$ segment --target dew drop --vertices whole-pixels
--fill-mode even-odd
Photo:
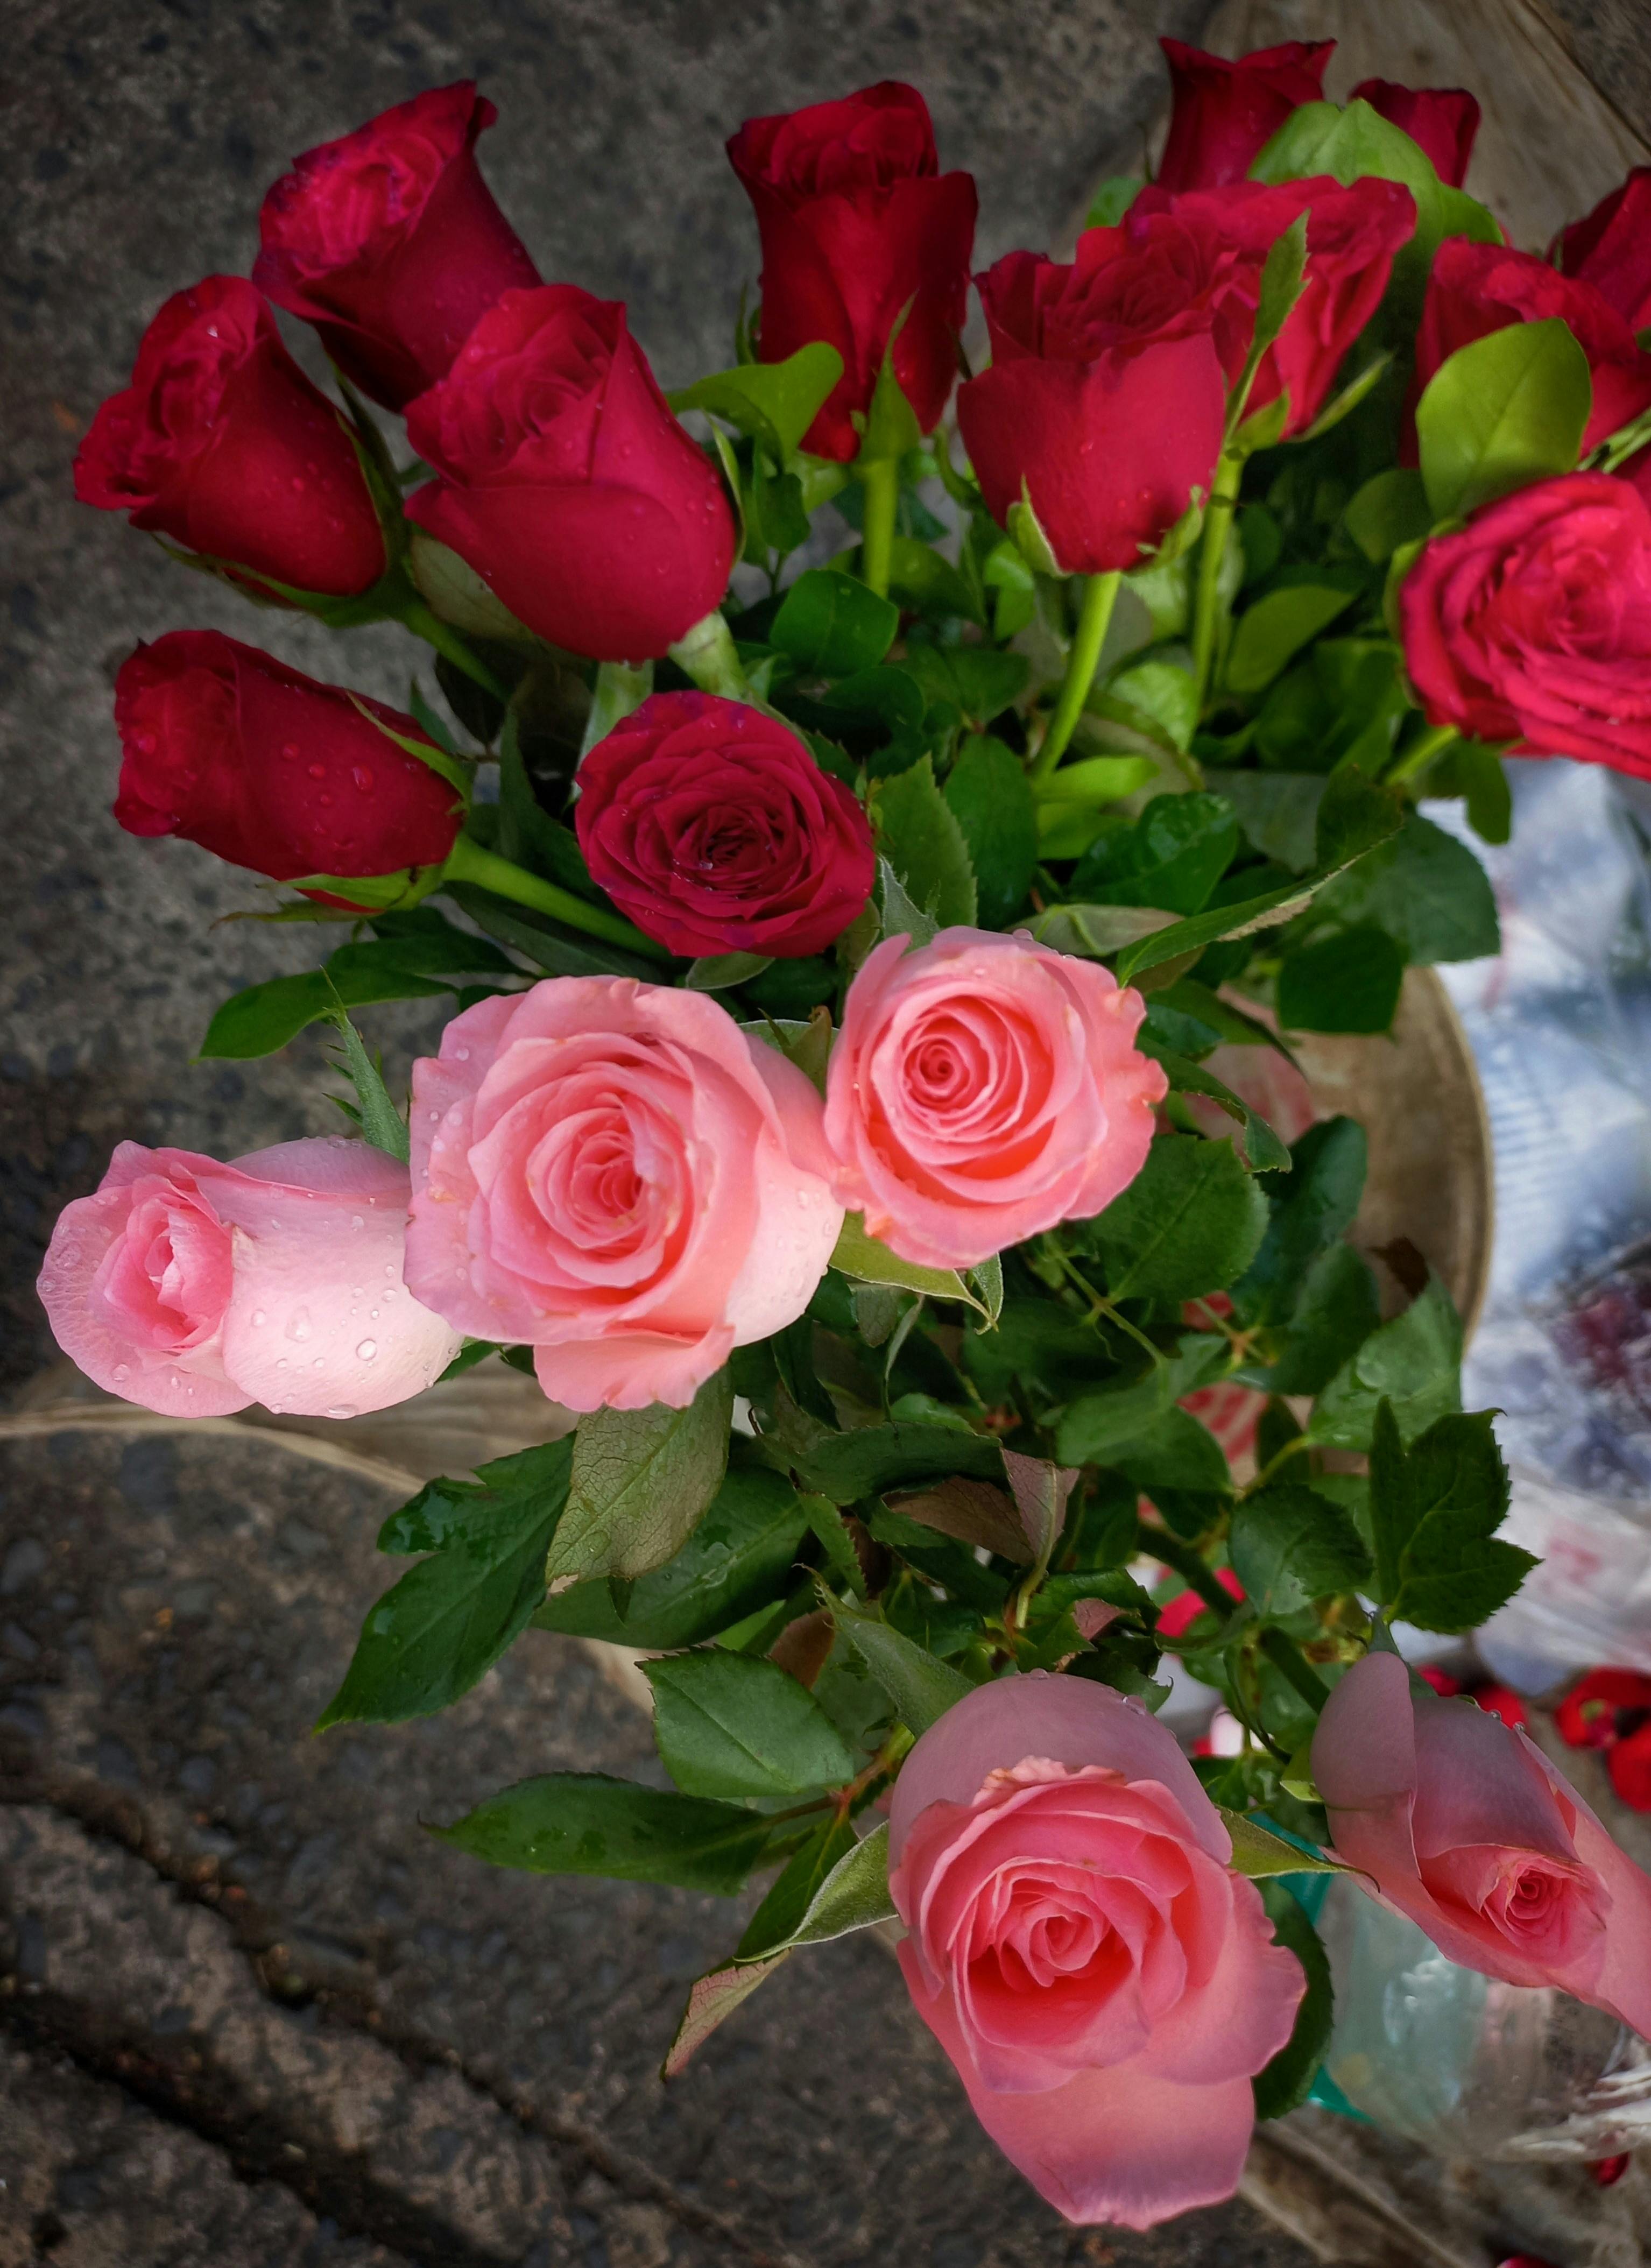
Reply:
[[[376,1357],[377,1350],[376,1341],[371,1338],[365,1338],[357,1344],[355,1351],[357,1359],[369,1362]]]
[[[350,1226],[353,1230],[361,1230],[365,1224],[364,1216],[360,1214],[352,1214],[350,1218]]]
[[[311,1338],[313,1328],[311,1315],[306,1307],[300,1307],[294,1311],[286,1328],[286,1336],[293,1341],[300,1343]]]
[[[373,784],[374,777],[371,768],[364,765],[352,766],[351,777],[356,787],[364,793],[370,792]]]
[[[326,768],[321,762],[313,762],[308,768],[308,776],[317,780],[324,779],[326,776]]]
[[[283,759],[289,761],[298,761],[302,754],[299,743],[288,742],[282,745],[281,753]]]
[[[251,1322],[254,1326],[262,1326],[267,1321],[267,1312],[260,1308],[253,1311],[251,1317]]]
[[[130,1374],[129,1366],[123,1363],[115,1366],[112,1374],[117,1382],[125,1381]]]
[[[357,1414],[355,1405],[348,1404],[328,1406],[326,1415],[330,1418],[337,1420],[350,1419]]]

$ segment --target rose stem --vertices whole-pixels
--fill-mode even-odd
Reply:
[[[620,917],[531,873],[461,833],[442,870],[441,881],[466,881],[542,912],[598,939],[656,960],[669,961],[670,953]]]
[[[1397,758],[1384,776],[1384,784],[1405,784],[1419,777],[1459,734],[1455,725],[1442,725],[1427,729]]]
[[[694,623],[668,650],[668,656],[700,689],[720,697],[755,705],[731,630],[719,607]]]
[[[896,458],[873,458],[856,467],[863,494],[861,573],[867,585],[880,596],[887,597],[892,568],[892,549],[899,493],[899,466]]]
[[[1303,1700],[1316,1712],[1322,1712],[1330,1697],[1329,1690],[1294,1644],[1280,1631],[1271,1627],[1264,1631],[1259,1641],[1259,1649]]]
[[[1199,552],[1192,641],[1194,675],[1200,715],[1207,695],[1214,651],[1219,578],[1242,470],[1242,459],[1223,454],[1217,465]]]
[[[421,598],[409,597],[395,617],[501,703],[508,703],[511,691],[472,650],[465,638],[448,624],[442,621]]]
[[[1236,1603],[1220,1585],[1197,1550],[1161,1529],[1138,1521],[1137,1549],[1172,1570],[1225,1620],[1232,1612]]]
[[[1035,786],[1050,777],[1070,741],[1094,681],[1121,583],[1119,571],[1088,576],[1057,706],[1030,773]]]

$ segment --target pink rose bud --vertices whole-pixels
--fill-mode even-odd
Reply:
[[[452,850],[463,814],[452,782],[398,745],[390,733],[437,749],[414,718],[341,688],[321,684],[263,652],[213,630],[173,631],[128,658],[116,679],[115,718],[123,746],[114,815],[122,828],[137,836],[181,836],[234,865],[285,881],[313,874],[365,876],[444,863]]]
[[[1103,1210],[1141,1170],[1153,1131],[1153,1107],[1168,1090],[1163,1069],[1132,1046],[1146,1005],[1102,967],[1033,943],[1029,937],[953,927],[910,954],[900,937],[877,946],[851,983],[829,1071],[825,1125],[838,1197],[902,1257],[925,1266],[967,1268],[1066,1219],[1087,1219]]]
[[[642,931],[682,955],[704,955],[741,951],[772,956],[801,956],[822,952],[862,910],[872,888],[875,862],[871,828],[852,791],[822,769],[793,731],[748,705],[693,690],[651,696],[596,746],[580,766],[575,814],[579,839],[593,879]]]
[[[1515,744],[1511,753],[1532,756],[1570,755],[1645,778],[1651,769],[1651,508],[1628,478],[1579,473],[1538,482],[1474,512],[1464,529],[1430,540],[1399,589],[1398,605],[1405,664],[1430,725],[1452,725],[1467,738]]]
[[[844,1218],[830,1192],[819,1095],[804,1074],[705,995],[615,977],[546,979],[524,994],[483,1000],[446,1027],[439,1057],[414,1064],[411,1123],[414,1193],[407,1278],[420,1297],[466,1333],[534,1345],[537,1374],[549,1397],[576,1410],[686,1404],[735,1346],[768,1336],[800,1315],[826,1268]]]
[[[1312,1743],[1312,1771],[1326,1807],[1337,1855],[1371,1878],[1383,1901],[1414,1921],[1449,1960],[1519,1986],[1555,1986],[1605,2011],[1640,2033],[1651,2033],[1651,1880],[1618,1847],[1600,1822],[1526,1734],[1469,1701],[1412,1693],[1407,1667],[1396,1654],[1368,1653],[1335,1686]]]
[[[1458,188],[1463,182],[1481,118],[1480,106],[1472,93],[1463,89],[1412,89],[1397,83],[1371,77],[1353,88],[1347,100],[1361,99],[1419,145],[1445,184]]]
[[[341,138],[305,152],[266,195],[260,217],[262,247],[253,270],[254,282],[277,305],[314,324],[333,361],[371,397],[396,410],[444,376],[476,322],[506,290],[535,287],[541,280],[532,260],[492,198],[475,163],[475,140],[498,116],[495,107],[466,81],[421,93]]]
[[[256,1402],[278,1413],[345,1418],[401,1403],[431,1385],[459,1351],[460,1336],[408,1292],[402,1271],[409,1190],[407,1167],[365,1142],[311,1138],[274,1146],[226,1165],[200,1153],[121,1143],[97,1192],[67,1204],[54,1230],[37,1286],[58,1344],[94,1383],[128,1401],[172,1417],[227,1415]]]
[[[281,340],[270,311],[251,283],[214,275],[166,301],[144,334],[129,386],[100,406],[75,460],[75,490],[80,502],[129,513],[135,528],[156,531],[194,550],[306,592],[335,595],[358,595],[380,579],[387,568],[383,533],[351,437],[338,411],[300,371]]]
[[[1159,40],[1169,67],[1173,93],[1172,120],[1155,178],[1165,189],[1212,188],[1242,181],[1262,149],[1298,107],[1323,99],[1322,77],[1336,42],[1290,41],[1229,61],[1166,37]]]
[[[517,618],[547,641],[599,661],[657,659],[721,600],[736,549],[734,524],[719,474],[668,408],[645,357],[629,333],[624,307],[569,284],[509,291],[479,321],[446,376],[409,407],[408,439],[439,476],[408,497],[407,516],[459,554]]]
[[[1254,2124],[1251,2080],[1289,2039],[1306,1982],[1295,1956],[1278,1947],[1256,1886],[1230,1871],[1230,1837],[1173,1736],[1137,1702],[1082,1678],[1037,1674],[1002,1677],[957,1703],[912,1748],[895,1787],[890,1817],[890,1892],[910,1933],[898,1953],[914,2004],[958,2070],[978,2119],[1012,2162],[1068,2220],[1142,2228],[1235,2194]]]

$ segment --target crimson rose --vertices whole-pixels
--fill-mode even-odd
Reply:
[[[339,413],[299,370],[280,339],[272,315],[254,285],[239,277],[214,276],[166,301],[144,335],[130,385],[102,403],[76,458],[75,485],[78,499],[105,509],[129,511],[134,526],[159,532],[197,551],[306,591],[331,595],[357,595],[379,580],[386,567],[385,540],[352,439]]]
[[[932,122],[922,96],[912,87],[886,81],[845,99],[747,122],[727,144],[729,158],[756,212],[763,249],[760,357],[781,362],[809,343],[823,340],[843,354],[844,374],[803,438],[808,450],[846,463],[861,446],[851,414],[867,412],[895,325],[907,309],[893,351],[894,371],[925,434],[939,423],[957,371],[957,339],[962,328],[977,202],[973,179],[962,171],[940,175]]]
[[[421,93],[343,137],[301,154],[266,195],[260,216],[262,247],[253,271],[254,281],[276,304],[314,323],[332,360],[368,395],[396,410],[444,375],[478,319],[509,289],[534,287],[541,281],[533,261],[495,202],[475,161],[475,139],[497,119],[497,109],[468,81]]]
[[[1566,227],[1558,239],[1559,264],[1566,274],[1593,285],[1636,334],[1651,323],[1651,166],[1639,166],[1588,216]]]
[[[623,303],[601,301],[573,285],[511,291],[478,322],[446,377],[409,408],[409,440],[440,477],[408,498],[407,515],[462,556],[518,619],[551,643],[600,661],[657,659],[721,600],[734,553],[734,526],[719,475],[670,412],[645,357],[629,335]]]
[[[1196,261],[1137,256],[1120,228],[1087,231],[1070,266],[1025,251],[1008,254],[978,281],[993,348],[991,366],[959,391],[958,423],[986,503],[999,523],[1027,496],[1061,571],[1090,573],[1135,567],[1184,512],[1195,488],[1208,493],[1222,441],[1227,390],[1212,337],[1210,283]]]
[[[1279,337],[1264,356],[1248,403],[1253,413],[1288,387],[1291,401],[1286,435],[1303,432],[1317,416],[1345,357],[1382,298],[1395,255],[1413,233],[1417,212],[1411,193],[1400,184],[1369,176],[1345,187],[1323,175],[1272,186],[1242,181],[1218,190],[1172,195],[1155,184],[1137,196],[1123,225],[1129,242],[1149,268],[1164,261],[1197,275],[1212,311],[1215,343],[1229,384],[1240,378],[1252,342],[1266,252],[1304,209],[1308,216],[1308,255],[1304,290]]]
[[[313,681],[269,655],[214,630],[185,630],[139,647],[122,666],[116,681],[115,717],[123,746],[114,815],[122,828],[137,836],[182,836],[230,862],[283,881],[317,873],[362,877],[444,862],[461,824],[455,790],[441,775],[403,750],[375,725],[432,747],[415,720],[380,703]]]
[[[1603,474],[1574,474],[1537,483],[1475,512],[1464,530],[1431,540],[1401,587],[1399,605],[1406,666],[1429,720],[1483,741],[1514,741],[1517,755],[1573,756],[1651,778],[1651,511],[1631,483]]]
[[[1169,191],[1217,188],[1243,180],[1256,157],[1298,106],[1323,99],[1322,78],[1335,41],[1291,41],[1230,61],[1189,47],[1178,40],[1161,38],[1160,43],[1169,66],[1174,99],[1169,130],[1155,176],[1156,186]]]
[[[1464,89],[1414,89],[1378,78],[1366,79],[1352,90],[1348,101],[1361,99],[1419,144],[1432,163],[1441,181],[1454,188],[1463,186],[1482,114],[1475,96]]]
[[[1434,373],[1451,354],[1481,337],[1513,324],[1557,317],[1565,320],[1588,357],[1593,382],[1593,409],[1581,444],[1583,454],[1651,406],[1651,357],[1638,348],[1632,328],[1594,285],[1578,277],[1561,275],[1536,254],[1453,237],[1441,244],[1434,261],[1419,327],[1411,409]],[[1410,417],[1401,456],[1414,465],[1417,447]]]
[[[597,745],[582,763],[575,815],[579,839],[593,878],[640,928],[679,954],[698,955],[741,951],[785,957],[816,954],[830,945],[864,908],[874,877],[874,852],[869,823],[851,791],[822,770],[792,731],[754,708],[695,690],[652,696]]]

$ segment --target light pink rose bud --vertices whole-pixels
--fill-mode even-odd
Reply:
[[[830,1191],[819,1094],[801,1071],[705,995],[618,977],[549,978],[526,993],[481,1001],[446,1027],[439,1057],[415,1063],[411,1120],[414,1195],[408,1251],[409,1281],[421,1298],[467,1333],[534,1345],[536,1372],[548,1395],[575,1410],[686,1404],[736,1346],[770,1336],[800,1315],[826,1268],[844,1217]]]
[[[130,1402],[169,1416],[227,1415],[257,1401],[276,1413],[344,1418],[394,1405],[429,1387],[458,1351],[460,1336],[408,1292],[402,1272],[409,1191],[407,1167],[363,1141],[313,1138],[277,1145],[228,1164],[188,1151],[121,1143],[97,1192],[66,1206],[53,1233],[37,1287],[59,1345],[93,1382]]]
[[[910,1933],[898,1952],[915,2006],[957,2068],[982,2125],[1020,2171],[1069,2220],[1140,2228],[1235,2194],[1255,2120],[1251,2079],[1289,2039],[1306,1981],[1295,1956],[1271,1943],[1271,1926],[1254,1884],[1230,1872],[1231,1843],[1220,1816],[1171,1735],[1137,1703],[1087,1679],[1036,1674],[1002,1677],[959,1702],[914,1745],[895,1787],[890,1818],[890,1891]]]
[[[1100,1213],[1142,1168],[1153,1130],[1153,1107],[1168,1091],[1164,1071],[1132,1046],[1145,1004],[1103,968],[1036,944],[1029,937],[953,927],[910,954],[897,937],[874,949],[851,986],[829,1076],[825,1132],[837,1162],[836,1189],[845,1207],[863,1211],[866,1230],[911,1263],[965,1269],[1061,1221]]]
[[[1449,1960],[1519,1986],[1554,1986],[1608,2012],[1640,2033],[1651,2035],[1651,1879],[1619,1849],[1603,1825],[1529,1736],[1470,1701],[1412,1693],[1408,1670],[1397,1654],[1368,1653],[1333,1689],[1311,1749],[1313,1773],[1326,1806],[1337,1854],[1371,1878],[1383,1900],[1415,1922]]]

